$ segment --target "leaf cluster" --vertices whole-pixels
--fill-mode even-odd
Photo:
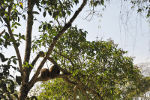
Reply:
[[[15,90],[16,86],[15,82],[14,81],[14,75],[13,77],[10,73],[10,70],[15,69],[13,70],[17,70],[15,66],[13,65],[18,63],[16,63],[17,59],[16,60],[15,56],[10,57],[12,58],[6,58],[1,52],[0,54],[0,60],[2,61],[0,67],[0,80],[1,78],[0,83],[0,99],[6,99],[4,100],[9,99],[16,99],[17,97],[17,91]]]
[[[144,1],[138,0],[131,0],[131,2],[133,5],[133,7],[137,8],[135,7],[139,8],[137,10],[138,13],[144,13],[144,16],[145,14],[148,19],[150,16],[150,1],[148,0],[142,0]]]
[[[0,13],[0,20],[3,24],[3,21],[7,22],[10,21],[18,21],[19,23],[20,19],[20,15],[22,15],[19,10],[19,9],[23,9],[21,5],[20,7],[20,4],[17,0],[16,2],[13,0],[1,0],[0,3],[0,10],[1,8]]]

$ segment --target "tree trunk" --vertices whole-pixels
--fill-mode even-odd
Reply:
[[[27,84],[23,85],[22,85],[20,89],[19,98],[19,100],[25,100],[27,97],[28,93],[30,89],[29,89]]]

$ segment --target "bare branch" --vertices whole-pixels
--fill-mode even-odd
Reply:
[[[0,33],[0,38],[4,32],[5,34],[5,29]]]
[[[28,0],[28,7],[27,5],[28,8],[27,13],[28,17],[27,20],[26,35],[26,39],[25,52],[23,65],[24,64],[27,62],[28,64],[30,60],[31,50],[32,32],[33,26],[32,28],[33,24],[33,16],[34,18],[33,13],[33,8],[35,4],[35,1],[33,0]],[[31,71],[31,68],[29,67],[25,67],[24,69],[25,75],[23,79],[23,83],[27,83],[29,80],[29,75]]]
[[[83,0],[82,4],[81,5],[78,9],[74,14],[72,18],[70,19],[68,23],[66,23],[64,27],[63,26],[62,31],[61,29],[55,37],[54,37],[53,41],[50,46],[46,54],[46,57],[44,57],[39,66],[37,70],[32,78],[30,82],[30,85],[33,85],[35,82],[40,72],[40,71],[45,63],[50,54],[51,54],[54,47],[58,40],[63,34],[71,25],[73,22],[77,17],[82,10],[85,6],[87,2],[87,0]]]
[[[31,65],[34,66],[37,61],[40,57],[44,57],[44,52],[40,51],[33,61],[32,61]]]
[[[9,24],[7,24],[8,31],[13,41],[13,45],[15,49],[18,60],[21,73],[23,75],[22,63],[22,59],[21,58],[20,52],[17,45],[15,41],[16,41],[14,37],[11,29]]]

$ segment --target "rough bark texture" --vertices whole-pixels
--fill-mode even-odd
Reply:
[[[19,100],[25,100],[25,99],[27,96],[30,89],[29,89],[27,84],[25,84],[21,86],[19,96]]]

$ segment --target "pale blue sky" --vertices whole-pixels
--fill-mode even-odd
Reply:
[[[121,4],[121,2],[118,2],[114,0],[114,1],[110,3],[102,13],[103,16],[101,17],[93,17],[93,18],[89,23],[87,20],[83,20],[84,17],[85,19],[85,15],[83,18],[84,13],[80,14],[80,15],[76,21],[75,21],[74,25],[76,25],[80,28],[82,28],[87,31],[88,31],[88,34],[87,39],[93,41],[91,40],[96,40],[97,35],[100,38],[98,39],[103,39],[105,40],[111,38],[115,43],[119,44],[119,47],[124,49],[128,51],[128,54],[126,55],[134,57],[134,63],[136,64],[138,63],[150,61],[150,23],[148,23],[146,18],[141,16],[139,13],[138,15],[134,9],[134,11],[130,9],[130,7],[126,5],[128,3]]]

